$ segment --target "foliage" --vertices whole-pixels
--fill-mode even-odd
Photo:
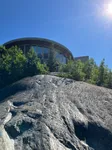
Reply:
[[[90,58],[92,59],[90,59],[84,63],[84,67],[83,70],[85,74],[85,78],[86,80],[90,80],[93,73],[93,69],[95,72],[94,68],[96,68],[96,64],[94,60],[95,59]]]
[[[0,54],[1,52],[0,61],[0,88],[6,86],[6,85],[18,80],[23,77],[25,62],[26,64],[26,59],[21,50],[16,47],[13,47],[9,49],[5,49],[5,47],[0,47]]]
[[[17,46],[13,47],[12,47],[9,49],[4,48],[6,47],[0,46],[0,88],[2,88],[20,79],[24,77],[31,76],[38,74],[44,74],[48,72],[48,69],[46,65],[45,64],[41,64],[39,59],[37,57],[34,51],[32,50],[29,51],[26,56],[23,54],[22,50],[20,50]]]
[[[44,74],[48,73],[48,69],[51,72],[57,71],[57,67],[60,73],[59,76],[67,78],[71,78],[78,81],[83,81],[94,84],[99,86],[103,86],[112,89],[112,70],[109,69],[105,64],[105,60],[103,59],[100,64],[101,65],[97,66],[94,60],[95,59],[90,59],[86,62],[68,60],[67,64],[60,64],[56,59],[55,53],[54,50],[50,52],[50,55],[47,64],[42,64],[33,49],[30,49],[25,56],[23,53],[17,46],[7,49],[3,46],[0,46],[0,89],[24,77],[31,76],[39,74]]]
[[[96,85],[98,81],[99,70],[97,66],[94,66],[91,71],[90,78],[85,80],[88,82]]]
[[[74,70],[72,71],[73,79],[78,80],[79,80],[83,81],[85,77],[86,74],[83,72],[84,64],[79,60],[80,61],[75,61],[74,64]]]
[[[108,69],[108,68],[105,64],[105,60],[103,59],[100,64],[101,65],[97,66],[94,60],[95,59],[89,59],[89,60],[85,62],[69,60],[67,64],[61,66],[60,68],[60,72],[59,76],[67,78],[71,78],[79,81],[83,81],[93,84],[100,86],[103,86],[108,88],[112,88],[112,71]]]
[[[80,61],[78,61],[68,60],[68,63],[64,65],[63,64],[60,68],[60,72],[66,72],[66,76],[64,73],[64,76],[77,80],[82,80],[83,82],[85,75],[84,71],[83,73],[84,64]]]
[[[59,63],[56,59],[56,55],[54,50],[50,50],[49,58],[47,64],[48,67],[50,72],[54,72],[58,70]]]
[[[28,53],[26,55],[26,59],[27,59],[25,67],[25,73],[24,71],[25,76],[32,76],[38,74],[44,74],[48,72],[48,68],[47,68],[46,64],[41,64],[40,60],[37,56],[33,49],[30,49]]]
[[[112,71],[110,70],[109,69],[107,82],[107,87],[112,89]]]
[[[101,62],[100,66],[99,67],[99,73],[97,86],[98,85],[100,86],[104,84],[105,76],[105,62],[104,58]]]

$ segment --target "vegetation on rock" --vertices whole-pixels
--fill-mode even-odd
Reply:
[[[78,61],[69,60],[67,64],[63,65],[61,65],[59,71],[60,69],[60,73],[59,76],[69,78],[71,78],[78,81],[83,81],[93,84],[100,86],[103,86],[108,88],[112,88],[112,72],[105,64],[105,60],[103,59],[98,67],[95,62],[94,59],[90,59],[86,62],[81,62],[80,60]]]
[[[51,51],[50,54],[47,64],[41,63],[40,59],[37,56],[33,49],[29,49],[31,50],[25,55],[23,53],[21,49],[16,46],[11,48],[7,49],[3,46],[0,46],[0,89],[25,77],[32,76],[40,74],[46,74],[49,72],[47,71],[53,72],[58,71],[60,72],[59,76],[67,78],[71,78],[78,81],[83,81],[100,86],[103,86],[112,89],[112,70],[109,69],[105,64],[105,60],[103,59],[100,64],[100,66],[96,65],[94,59],[89,59],[89,60],[85,62],[69,60],[67,64],[62,64],[62,65],[56,60],[54,51]]]
[[[59,63],[56,59],[55,55],[56,57],[56,55],[54,50],[51,50],[50,53],[49,58],[47,62],[47,66],[48,66],[50,72],[53,72],[57,71],[57,67]]]
[[[1,46],[0,47],[0,89],[16,81],[28,76],[31,76],[39,74],[46,74],[48,70],[48,68],[45,64],[41,64],[40,60],[39,59],[35,53],[34,50],[31,49],[25,56],[22,51],[17,46],[6,49],[5,47]]]

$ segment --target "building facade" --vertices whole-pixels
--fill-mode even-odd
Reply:
[[[76,61],[81,60],[79,61],[85,62],[89,60],[89,56],[81,56],[79,57],[75,57],[74,60]]]
[[[7,48],[9,48],[13,46],[17,46],[22,50],[25,55],[31,48],[34,49],[34,50],[39,58],[44,62],[45,62],[49,59],[50,51],[54,51],[55,52],[55,56],[57,61],[63,64],[66,64],[68,59],[70,58],[73,59],[73,56],[69,49],[59,43],[57,43],[57,42],[46,39],[40,38],[20,38],[22,39],[17,39],[10,41],[6,43],[4,43],[4,46]]]

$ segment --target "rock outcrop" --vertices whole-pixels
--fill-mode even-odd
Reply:
[[[4,126],[0,126],[0,150],[14,150],[14,140],[10,139],[6,131],[5,132]]]
[[[7,148],[9,150],[13,150],[13,145],[14,145],[15,150],[112,150],[112,90],[92,85],[82,82],[77,82],[73,80],[69,79],[65,79],[53,76],[45,75],[40,75],[29,78],[26,78],[0,91],[0,117],[1,121],[0,130],[3,130],[4,135],[0,135],[0,150],[7,150],[6,146],[6,144],[8,148],[7,140],[10,146],[12,145],[12,149]],[[12,117],[8,120],[5,118],[11,113]],[[10,103],[14,108],[8,109]],[[1,137],[4,141],[4,144],[1,144]],[[3,120],[7,120],[3,126]]]

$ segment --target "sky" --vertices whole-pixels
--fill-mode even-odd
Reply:
[[[112,2],[112,0],[1,0],[0,3],[0,45],[6,42],[17,38],[30,37],[36,37],[47,38],[53,40],[62,44],[68,48],[72,53],[74,57],[83,56],[87,55],[95,60],[98,65],[99,65],[102,59],[105,58],[105,62],[108,67],[112,69],[112,16],[108,16],[105,14],[105,10],[104,6],[108,3]]]

